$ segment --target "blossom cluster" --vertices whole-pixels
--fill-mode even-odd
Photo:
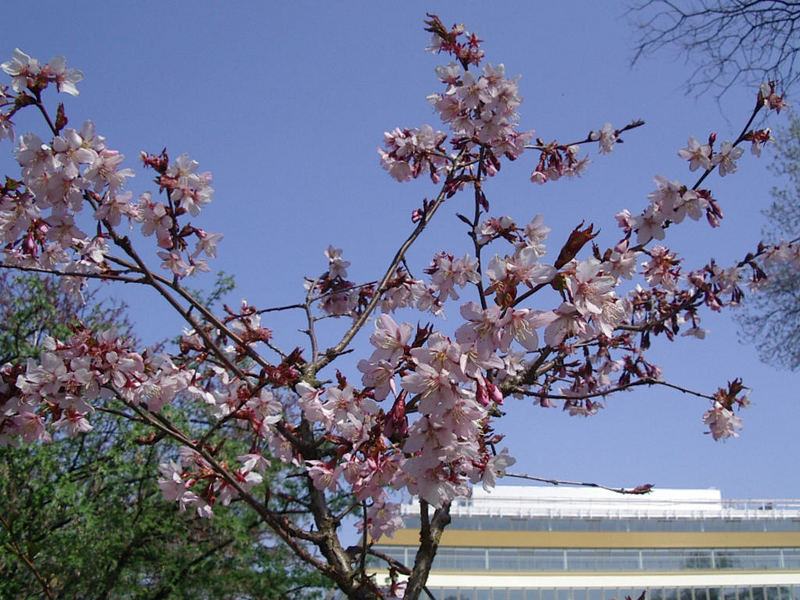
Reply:
[[[39,360],[28,359],[27,364],[3,365],[2,370],[3,383],[0,395],[0,446],[10,443],[19,435],[25,442],[50,440],[49,426],[57,430],[64,429],[71,435],[92,429],[87,417],[94,409],[95,404],[114,395],[133,405],[145,407],[151,411],[157,411],[190,386],[191,374],[176,366],[165,353],[138,353],[114,328],[97,334],[81,326],[68,340],[61,342],[49,337],[45,340],[43,353]]]
[[[723,215],[721,209],[708,190],[689,188],[677,181],[672,181],[658,174],[655,178],[656,190],[648,195],[649,205],[638,215],[634,216],[626,209],[616,215],[617,222],[627,235],[636,231],[638,245],[644,245],[654,239],[664,240],[667,227],[672,223],[681,223],[686,216],[695,221],[700,220],[704,215],[711,226],[716,227]]]
[[[506,78],[504,65],[484,64],[481,75],[469,69],[470,65],[478,68],[483,57],[477,37],[468,33],[460,25],[448,30],[434,16],[429,22],[432,40],[429,50],[436,53],[450,53],[457,61],[436,67],[437,76],[446,87],[444,92],[429,94],[428,99],[453,136],[450,142],[456,153],[449,154],[443,146],[448,134],[433,129],[430,125],[412,129],[397,129],[384,133],[384,149],[378,149],[383,167],[398,181],[407,181],[429,172],[434,183],[438,183],[440,174],[450,163],[474,154],[476,149],[480,149],[477,159],[486,174],[494,175],[500,167],[499,157],[505,156],[513,161],[520,156],[533,135],[533,131],[519,132],[516,128],[519,117],[516,110],[523,100],[519,97],[517,80]]]
[[[177,223],[185,212],[196,217],[202,205],[212,201],[211,174],[197,172],[197,163],[184,154],[171,162],[166,154],[155,156],[143,154],[143,163],[159,172],[158,185],[167,196],[167,202],[154,201],[149,191],[134,200],[132,192],[125,189],[127,180],[135,175],[132,168],[123,167],[124,156],[106,145],[106,139],[97,133],[93,121],[86,121],[80,129],[66,128],[66,117],[61,113],[50,126],[52,137],[47,143],[34,133],[26,133],[19,138],[15,154],[22,171],[19,179],[8,178],[0,190],[0,241],[3,262],[19,266],[61,271],[79,275],[110,272],[112,268],[108,261],[115,240],[112,231],[123,219],[140,224],[143,236],[156,234],[162,266],[178,278],[209,269],[202,255],[213,258],[221,235]],[[66,67],[63,57],[58,57],[43,66],[17,49],[11,61],[1,63],[0,68],[12,77],[13,96],[4,88],[0,105],[0,137],[14,137],[11,116],[25,106],[40,103],[41,92],[54,82],[59,91],[77,95],[76,84],[83,78],[80,72]],[[80,219],[85,211],[94,218],[82,225]],[[197,239],[191,252],[186,241],[192,236]]]

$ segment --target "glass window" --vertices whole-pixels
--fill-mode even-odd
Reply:
[[[558,589],[556,594],[557,600],[572,600],[572,591],[569,589]]]
[[[681,557],[677,555],[674,550],[660,549],[651,549],[642,552],[642,563],[644,570],[679,570],[681,567]]]
[[[752,568],[761,569],[777,569],[781,567],[781,559],[780,550],[776,548],[770,548],[766,549],[753,549],[751,555]],[[763,590],[760,591],[763,595]]]
[[[536,549],[533,554],[534,570],[553,571],[558,571],[565,570],[565,551],[558,549]]]
[[[605,518],[557,518],[551,519],[539,517],[533,518],[505,517],[456,517],[452,519],[450,528],[454,530],[517,530],[540,531],[704,531],[712,532],[731,531],[800,531],[800,519],[731,519],[641,518],[635,519]],[[404,517],[404,528],[419,530],[419,516]]]
[[[736,589],[734,588],[724,588],[722,592],[724,600],[737,600]]]
[[[562,572],[566,570],[574,572],[598,572],[661,571],[736,570],[771,571],[782,569],[800,569],[800,548],[736,548],[716,549],[692,548],[688,549],[630,548],[613,549],[505,548],[440,547],[434,562],[434,570],[447,571],[505,571],[512,572],[541,571]],[[375,550],[383,553],[404,564],[413,559],[409,547],[375,546]],[[701,600],[779,600],[761,590],[758,598],[752,598],[748,590],[745,598],[736,598],[732,589],[721,596],[712,598],[703,593]],[[369,563],[379,568],[386,568],[385,561],[374,556]]]
[[[795,569],[800,568],[800,549],[796,548],[783,548],[782,551],[783,564],[783,568],[790,569]]]
[[[480,548],[457,547],[459,548],[448,547],[444,548],[440,548],[434,561],[434,570],[486,570],[486,549]]]
[[[534,549],[499,548],[493,548],[488,550],[489,560],[489,570],[528,571],[535,569],[534,562]]]
[[[688,550],[683,552],[683,556],[681,568],[684,569],[695,569],[708,570],[714,568],[714,564],[712,558],[712,550]]]

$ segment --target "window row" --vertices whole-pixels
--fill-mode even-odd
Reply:
[[[615,532],[664,531],[688,532],[693,531],[703,532],[748,531],[764,532],[769,531],[800,531],[800,519],[779,518],[769,519],[688,519],[684,518],[668,519],[646,518],[639,519],[587,518],[523,518],[501,517],[453,517],[448,530],[514,530],[537,531],[592,531]],[[419,517],[404,517],[405,528],[419,530]]]
[[[496,588],[492,589],[482,588],[434,588],[429,588],[437,600],[623,600],[627,597],[636,600],[644,589],[606,588],[542,589]],[[800,600],[800,586],[772,586],[762,587],[741,586],[718,588],[647,588],[646,593],[647,600]]]
[[[589,571],[617,572],[646,571],[737,570],[767,571],[800,569],[800,548],[726,548],[668,549],[652,548],[592,549],[440,547],[435,558],[433,571],[568,571],[572,572]],[[416,548],[391,546],[376,546],[375,549],[387,554],[405,565],[412,565]]]

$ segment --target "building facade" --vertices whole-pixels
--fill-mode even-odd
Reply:
[[[452,521],[444,534],[427,586],[439,600],[585,600],[636,599],[645,590],[648,600],[800,600],[800,500],[726,500],[718,490],[658,490],[642,496],[622,495],[595,488],[531,487],[500,486],[489,492],[476,488],[471,499],[458,499],[451,508]],[[404,528],[374,548],[412,566],[419,536],[419,513],[416,503],[403,506]],[[379,580],[387,575],[378,571]]]

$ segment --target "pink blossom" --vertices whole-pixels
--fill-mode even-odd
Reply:
[[[366,387],[374,388],[374,396],[376,400],[380,401],[386,398],[390,391],[396,394],[396,387],[394,379],[396,365],[382,359],[376,361],[361,359],[356,367],[363,373],[362,382]]]
[[[776,110],[776,112],[780,113],[781,109],[790,106],[782,99],[785,97],[777,95],[776,90],[776,81],[769,81],[761,84],[759,92],[759,103],[761,103],[770,110]]]
[[[459,343],[468,345],[475,344],[479,355],[485,356],[500,348],[507,350],[511,335],[504,335],[503,329],[510,320],[510,315],[503,312],[499,306],[492,306],[484,310],[472,301],[461,305],[460,313],[466,322],[456,330],[456,339]]]
[[[675,289],[680,271],[679,265],[681,260],[676,258],[676,254],[672,253],[666,248],[660,245],[655,245],[650,252],[651,260],[642,263],[643,273],[648,283],[651,287],[663,287],[664,289],[671,290]]]
[[[299,382],[295,388],[297,393],[299,394],[298,403],[306,418],[313,423],[319,423],[328,429],[332,426],[334,413],[332,409],[324,407],[321,398],[324,390],[318,390],[304,382]]]
[[[381,498],[373,502],[367,509],[366,526],[371,539],[376,541],[385,535],[391,537],[396,530],[400,529],[403,525],[403,521],[400,515],[400,505],[396,503],[388,502]],[[363,519],[357,525],[358,531],[363,533],[364,525]]]
[[[468,254],[461,258],[454,259],[451,255],[443,253],[434,256],[429,268],[425,272],[431,275],[431,288],[434,292],[438,292],[438,301],[445,302],[449,297],[455,300],[460,298],[455,290],[456,286],[463,288],[469,283],[477,283],[480,279],[477,269],[478,262]]]
[[[454,84],[458,81],[462,73],[462,69],[461,65],[455,62],[451,62],[446,65],[441,65],[434,67],[437,75],[443,83]]]
[[[174,251],[168,252],[160,251],[156,254],[162,259],[161,268],[172,271],[175,276],[179,278],[185,277],[189,273],[190,267],[183,259],[179,252],[172,250]]]
[[[510,330],[514,339],[527,350],[532,351],[538,349],[538,337],[536,333],[536,328],[539,321],[536,314],[532,311],[528,309],[516,310],[511,309],[511,319],[506,327]]]
[[[13,141],[15,138],[14,125],[9,115],[1,111],[0,112],[0,142],[7,137]]]
[[[479,225],[476,231],[479,244],[483,245],[487,244],[493,240],[502,236],[511,239],[517,228],[512,218],[507,216],[497,218],[493,217],[485,220]]]
[[[375,320],[375,330],[370,337],[370,341],[377,349],[373,355],[373,359],[383,359],[393,363],[400,358],[404,353],[413,331],[412,325],[405,323],[398,325],[388,314],[383,314]]]
[[[611,152],[617,140],[616,132],[615,131],[610,123],[605,123],[602,129],[597,131],[591,131],[589,138],[594,141],[599,141],[599,148],[601,153],[606,154]]]
[[[172,248],[173,244],[171,234],[171,229],[173,225],[173,218],[168,214],[166,205],[160,202],[152,202],[150,193],[146,192],[139,197],[139,203],[137,213],[135,216],[136,221],[142,223],[141,231],[143,235],[149,236],[156,232],[159,247],[166,249]]]
[[[544,217],[541,215],[536,215],[532,221],[524,227],[524,234],[527,246],[532,248],[538,257],[544,256],[546,250],[544,243],[552,229],[544,225]]]
[[[85,171],[83,176],[85,180],[91,184],[96,192],[101,192],[105,186],[110,190],[115,191],[123,187],[126,179],[135,175],[134,171],[130,168],[118,169],[124,159],[124,155],[112,150],[103,150]]]
[[[329,270],[328,274],[330,279],[334,279],[338,278],[345,279],[347,276],[347,267],[350,266],[350,262],[343,260],[341,257],[342,249],[334,248],[331,244],[325,251],[325,255],[329,261]]]
[[[713,164],[718,165],[720,176],[724,176],[736,172],[737,168],[736,161],[744,154],[744,149],[740,147],[734,147],[730,141],[723,141],[720,152],[716,153],[712,156],[712,160]]]
[[[132,194],[131,191],[120,193],[111,193],[107,194],[104,200],[97,209],[94,216],[98,220],[106,220],[110,225],[115,226],[120,224],[122,217],[126,217],[130,220],[136,219],[139,215],[139,207],[131,202]]]
[[[192,254],[192,258],[196,258],[201,252],[205,253],[209,258],[216,258],[216,245],[224,238],[223,234],[207,232],[203,230],[197,229],[195,232],[198,238],[194,253]]]
[[[444,395],[453,398],[456,392],[456,386],[449,373],[444,370],[438,370],[427,364],[424,363],[417,365],[415,371],[403,376],[401,382],[404,389],[413,394],[421,394],[423,398],[433,395],[437,397]]]
[[[566,282],[567,288],[570,292],[574,306],[582,315],[598,314],[602,313],[604,304],[616,302],[613,289],[616,285],[615,278],[605,274],[601,263],[594,258],[590,258],[580,263],[571,276],[567,277]]]
[[[550,265],[539,263],[539,251],[534,247],[525,245],[518,248],[512,257],[495,255],[486,270],[486,274],[494,284],[503,284],[499,287],[505,290],[511,290],[516,288],[517,284],[522,284],[532,288],[537,285],[550,282],[557,273],[557,269]]]
[[[342,466],[336,466],[331,462],[325,462],[317,460],[306,460],[306,470],[314,485],[319,490],[325,490],[334,491],[339,488],[338,480],[342,470]]]
[[[66,428],[69,436],[73,437],[81,433],[85,433],[94,429],[87,419],[85,414],[80,413],[73,409],[67,409],[59,420],[53,423],[54,429]]]
[[[696,221],[700,219],[709,206],[709,201],[695,190],[686,190],[682,195],[680,199],[673,208],[670,218],[674,223],[680,223],[686,214],[692,219]]]
[[[610,275],[627,279],[632,279],[636,271],[637,265],[637,259],[642,253],[638,251],[628,251],[629,239],[624,239],[615,246],[607,262]]]
[[[66,59],[62,56],[57,56],[50,60],[42,69],[42,73],[54,77],[58,91],[70,94],[77,97],[79,94],[76,84],[83,80],[83,73],[76,69],[66,69]]]
[[[665,236],[664,228],[667,218],[665,214],[650,204],[641,216],[631,217],[631,227],[637,232],[637,243],[641,245],[645,244],[653,239],[663,240]]]
[[[446,133],[439,131],[435,131],[429,125],[425,125],[421,128],[412,130],[395,128],[392,132],[384,132],[384,143],[385,149],[378,149],[383,167],[398,181],[408,181],[426,173],[430,173],[432,178],[437,182],[439,168],[447,161],[440,147],[446,138]]]
[[[242,464],[241,470],[248,472],[256,472],[261,474],[265,474],[267,469],[270,465],[269,461],[260,454],[249,453],[244,455],[237,456],[237,458]]]
[[[516,459],[508,455],[508,449],[504,448],[500,453],[492,456],[487,463],[482,472],[482,485],[484,490],[488,491],[496,486],[498,478],[504,477],[507,468],[516,463]]]
[[[188,490],[187,482],[182,477],[183,471],[180,465],[171,460],[167,463],[163,463],[159,465],[159,470],[163,477],[158,479],[158,484],[166,501],[178,501],[180,512],[184,512],[187,506],[193,504],[197,504],[200,499],[197,495]]]
[[[719,401],[714,403],[714,407],[706,412],[703,417],[703,422],[709,426],[709,431],[715,440],[724,439],[731,437],[739,437],[737,430],[742,430],[741,418],[735,416],[732,410],[724,407]]]
[[[583,338],[588,337],[594,332],[587,322],[583,319],[574,305],[569,303],[563,303],[554,311],[537,312],[531,322],[538,327],[545,326],[545,342],[552,347],[558,346],[569,337],[576,336]]]
[[[415,364],[427,364],[433,368],[443,370],[457,375],[459,373],[462,356],[462,351],[461,347],[450,339],[435,331],[429,338],[425,347],[417,348],[413,348],[409,351]]]
[[[46,430],[44,418],[40,415],[26,407],[20,407],[19,412],[10,418],[17,430],[12,430],[12,434],[21,435],[22,441],[26,443],[37,442],[48,442],[52,439],[50,435]]]
[[[5,73],[12,76],[12,89],[18,93],[24,91],[28,85],[29,80],[32,81],[35,76],[40,72],[40,68],[38,60],[30,57],[18,48],[15,48],[11,60],[1,63],[0,67]]]
[[[712,167],[711,154],[711,148],[709,144],[702,145],[692,136],[690,136],[687,147],[679,150],[678,154],[682,159],[690,161],[689,167],[692,172],[701,167],[707,171]]]

